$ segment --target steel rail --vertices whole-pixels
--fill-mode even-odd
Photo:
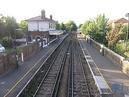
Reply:
[[[54,89],[53,89],[51,97],[57,97],[57,95],[60,83],[63,71],[65,64],[68,54],[68,53],[70,46],[70,42],[72,41],[70,41],[68,46],[67,49],[67,50],[63,58],[61,67],[60,71],[56,80],[57,80],[54,86]]]
[[[68,50],[66,49],[66,51],[65,52],[63,52],[64,51],[63,49],[64,49],[64,48],[66,45],[69,45],[67,43],[64,43],[64,45],[62,46],[61,51],[60,51],[61,53],[57,55],[57,57],[55,58],[55,60],[53,60],[53,63],[51,64],[51,67],[49,68],[49,71],[46,73],[46,75],[40,84],[39,88],[37,90],[36,93],[32,96],[35,97],[37,95],[40,90],[41,87],[41,88],[46,78],[47,79],[48,74],[49,75],[50,70],[51,70],[52,66],[54,66],[54,62],[57,60],[58,56],[61,59],[61,61],[63,61],[64,57],[61,58],[60,56],[60,54],[66,53],[65,52]],[[63,69],[62,63],[61,66],[59,65],[59,70],[57,71],[57,73],[56,73],[57,75],[56,75],[56,80],[55,80],[55,83],[52,88],[53,89],[52,92],[50,94],[52,95],[50,97],[53,97],[53,95],[56,95],[56,94],[54,94],[54,92],[56,89],[55,88],[57,84],[58,84],[59,82],[57,82],[61,75]],[[62,51],[62,52],[61,52]]]
[[[53,65],[58,56],[62,49],[65,44],[65,42],[60,50],[58,50],[58,54],[55,56],[49,68],[44,77],[40,83],[40,84],[37,89],[34,95],[32,96],[35,97],[36,96],[42,85],[48,74],[51,69],[51,68]]]
[[[36,71],[33,75],[27,82],[22,89],[17,95],[16,97],[17,97],[21,96],[23,92],[29,84],[31,81],[42,67],[44,66],[44,64],[51,56],[59,47],[66,39],[68,37],[68,33],[59,44],[48,56],[38,69]],[[15,90],[14,89],[13,87],[13,89],[7,93],[4,97],[7,97],[10,93],[11,95],[12,90]],[[18,84],[23,80],[24,79],[20,80],[20,82]],[[41,60],[38,62],[39,63]],[[26,74],[26,76],[27,76],[27,75]]]

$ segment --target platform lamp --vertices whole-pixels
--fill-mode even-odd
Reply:
[[[16,34],[14,38],[14,44],[13,42],[14,45],[15,53],[16,61],[16,65],[18,69],[18,57],[16,44]],[[19,29],[15,29],[15,35],[18,31],[22,31],[22,29],[18,28]]]
[[[128,20],[127,24],[128,22],[127,28],[126,41],[126,52],[127,50],[127,45],[129,32],[129,13],[125,13],[127,14],[125,15],[128,19]]]

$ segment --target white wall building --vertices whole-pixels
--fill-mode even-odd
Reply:
[[[45,12],[43,9],[41,12],[41,15],[36,17],[31,18],[25,21],[29,22],[28,23],[28,31],[29,31],[32,38],[33,39],[39,40],[43,42],[43,46],[44,45],[49,43],[49,36],[50,38],[49,34],[51,31],[51,34],[53,30],[55,33],[56,29],[56,25],[57,21],[53,20],[52,15],[50,15],[50,18],[48,18],[45,16]]]
[[[47,31],[56,30],[56,20],[55,22],[52,18],[52,15],[50,15],[50,18],[46,18],[45,16],[45,12],[43,9],[41,12],[41,16],[34,17],[27,20],[28,22],[28,31]]]

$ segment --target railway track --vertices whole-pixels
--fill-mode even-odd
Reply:
[[[93,79],[90,75],[87,75],[85,70],[86,70],[83,65],[85,65],[86,67],[87,64],[85,60],[83,60],[84,58],[84,56],[82,52],[79,44],[77,40],[75,39],[73,39],[73,43],[70,45],[72,45],[71,48],[71,55],[70,59],[71,58],[70,62],[71,64],[69,68],[69,88],[68,97],[100,97],[96,95],[98,94],[97,88],[94,87],[94,89],[92,88],[94,84],[95,85],[93,82],[91,86],[90,82],[91,83]],[[90,73],[88,70],[88,74]],[[89,79],[90,77],[90,81]],[[88,66],[87,67],[88,69]],[[97,90],[94,90],[95,89]]]
[[[82,66],[80,57],[78,48],[78,44],[76,42],[74,47],[76,48],[74,52],[75,52],[73,56],[74,56],[74,61],[73,66],[74,64],[73,68],[74,66],[73,71],[73,79],[74,77],[73,82],[74,80],[73,84],[74,82],[74,91],[73,89],[74,93],[74,97],[93,97],[90,92],[89,89],[88,83],[86,77],[84,73],[84,70]]]
[[[79,43],[77,39],[76,38],[76,34],[70,34],[64,41],[53,53],[46,61],[36,74],[32,80],[30,82],[26,89],[19,95],[17,97],[59,97],[101,97],[100,93],[97,86],[96,86],[94,78],[91,70],[89,67]]]
[[[62,73],[64,65],[66,58],[67,51],[69,47],[69,43],[66,43],[62,48],[59,54],[57,56],[55,61],[54,59],[54,61],[51,65],[49,69],[41,83],[41,84],[38,89],[36,93],[35,93],[33,97],[56,97],[56,90],[58,89],[58,85],[60,81],[60,77]]]
[[[44,64],[40,66],[42,67],[38,68],[40,69],[36,71],[33,77],[29,80],[24,89],[19,92],[17,96],[18,97],[33,97],[36,93],[41,85],[41,84],[43,80],[46,76],[48,72],[51,67],[51,66],[55,61],[59,53],[60,52],[61,52],[63,47],[65,46],[63,45],[67,45],[68,38],[67,40],[67,38],[69,37],[66,37],[63,41],[55,50],[47,59],[48,60],[44,60],[46,61],[41,64]]]

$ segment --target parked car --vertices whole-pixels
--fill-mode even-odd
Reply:
[[[5,52],[5,47],[3,47],[0,43],[0,53]]]

